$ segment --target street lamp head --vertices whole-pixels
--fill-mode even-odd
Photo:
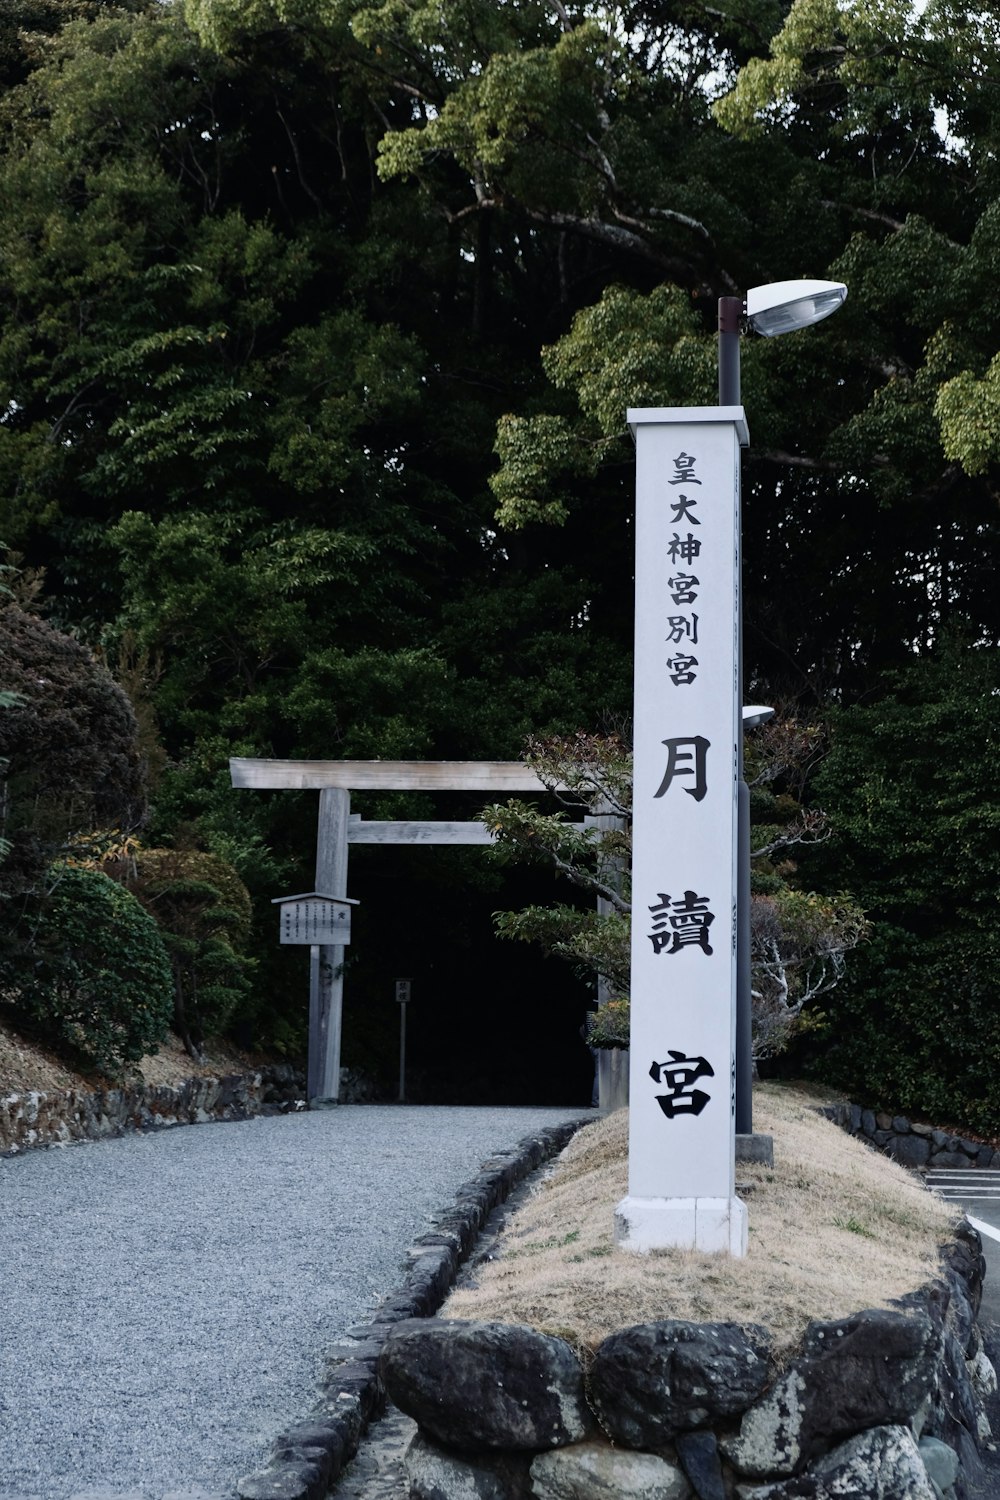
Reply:
[[[764,285],[750,289],[746,296],[746,317],[756,331],[768,338],[806,327],[821,320],[836,311],[843,303],[847,295],[847,287],[840,283],[817,280],[802,279]]]
[[[775,717],[775,708],[759,705],[744,705],[742,709],[742,724],[744,730],[758,727]]]

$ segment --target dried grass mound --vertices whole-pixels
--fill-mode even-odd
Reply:
[[[940,1245],[950,1236],[956,1216],[907,1171],[851,1138],[815,1111],[821,1100],[797,1089],[765,1084],[755,1094],[755,1129],[774,1136],[775,1168],[740,1163],[737,1178],[748,1185],[749,1251],[745,1259],[671,1249],[641,1257],[614,1247],[613,1208],[626,1193],[628,1113],[624,1110],[581,1129],[508,1226],[497,1258],[477,1269],[474,1283],[456,1289],[442,1310],[443,1316],[520,1323],[564,1337],[586,1353],[616,1329],[665,1318],[764,1324],[772,1331],[776,1356],[793,1350],[810,1320],[842,1318],[867,1307],[883,1307],[935,1276]]]

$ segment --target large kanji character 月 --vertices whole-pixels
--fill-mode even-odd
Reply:
[[[711,743],[703,736],[694,736],[689,738],[675,738],[662,741],[668,752],[667,765],[660,785],[653,798],[661,798],[677,776],[694,776],[694,783],[684,789],[697,801],[701,801],[707,792],[706,768],[707,752]]]

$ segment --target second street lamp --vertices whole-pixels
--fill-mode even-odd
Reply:
[[[766,338],[805,328],[836,312],[847,296],[847,287],[842,283],[803,279],[763,285],[749,290],[745,299],[725,296],[718,301],[718,366],[719,406],[737,407],[741,406],[740,336],[747,325]],[[736,1135],[752,1135],[752,1013],[750,943],[750,831],[749,792],[744,779],[742,733],[737,750],[738,772],[738,865],[736,1043]],[[741,579],[738,600],[739,647],[739,704],[743,703],[743,616]],[[743,727],[750,727],[744,711]]]

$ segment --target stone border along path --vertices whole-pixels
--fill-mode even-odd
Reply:
[[[417,1464],[417,1484],[412,1493],[433,1494],[440,1500],[453,1489],[467,1500],[470,1495],[496,1495],[498,1479],[494,1474],[477,1475],[471,1482],[468,1473],[446,1473],[440,1464],[441,1453],[433,1454],[427,1473],[419,1474],[421,1455],[426,1459],[426,1443],[422,1447],[417,1423],[386,1398],[384,1417],[374,1426],[349,1469],[335,1486],[336,1500],[410,1500],[413,1462]],[[965,1476],[961,1494],[968,1500],[997,1500],[1000,1495],[1000,1453],[992,1439],[985,1443],[977,1456],[971,1443],[964,1442]],[[522,1185],[489,1219],[474,1254],[456,1277],[459,1286],[473,1277],[477,1266],[496,1252],[496,1241],[510,1217],[529,1190],[530,1184]],[[955,1464],[954,1452],[945,1444],[925,1435],[919,1445],[920,1458],[925,1471],[917,1487],[923,1495],[932,1471],[945,1489],[931,1487],[935,1496],[956,1494],[947,1483]],[[1000,1369],[1000,1328],[985,1321],[974,1340],[994,1369]],[[963,1172],[926,1173],[929,1187],[934,1177],[972,1179],[981,1186],[991,1185],[1000,1174],[979,1168],[969,1159],[976,1147],[966,1146],[967,1169]],[[981,1403],[993,1432],[1000,1435],[1000,1402],[994,1382],[976,1388],[976,1402]],[[697,1494],[722,1500],[722,1491],[710,1474],[698,1474]],[[974,1230],[1000,1240],[1000,1230],[967,1215]],[[571,1479],[564,1490],[561,1482],[551,1491],[543,1485],[545,1495],[578,1494]],[[625,1477],[621,1493],[635,1494],[634,1475]],[[943,1304],[951,1302],[954,1293],[941,1286]],[[448,1326],[432,1319],[426,1326],[431,1332]],[[940,1149],[947,1143],[957,1148],[959,1142],[945,1138],[933,1144]],[[850,1106],[845,1106],[843,1124],[850,1130]],[[860,1323],[880,1315],[862,1314],[851,1322]],[[762,1490],[752,1487],[752,1494],[771,1495],[771,1487]],[[389,1331],[391,1339],[404,1332],[403,1325]],[[415,1458],[408,1463],[407,1452],[415,1442]],[[919,1292],[903,1301],[916,1303],[921,1298]],[[606,1494],[605,1488],[598,1482],[592,1492]],[[954,1386],[954,1371],[950,1371],[946,1384]],[[750,1487],[738,1486],[738,1494],[750,1493]],[[381,1371],[387,1379],[384,1357]],[[884,1486],[877,1489],[880,1496],[885,1493]],[[506,1480],[500,1485],[506,1494]],[[692,1434],[693,1439],[708,1434]],[[960,1243],[953,1247],[961,1253]]]
[[[35,1151],[0,1165],[5,1227],[5,1276],[0,1324],[0,1500],[232,1500],[233,1495],[315,1500],[353,1453],[384,1398],[375,1370],[382,1339],[399,1318],[435,1311],[495,1203],[563,1146],[593,1112],[555,1109],[457,1109],[366,1105],[231,1124],[227,1132],[170,1130],[158,1139],[131,1134],[92,1151]],[[275,1430],[312,1399],[323,1343],[371,1305],[409,1243],[406,1282],[329,1352],[319,1401],[267,1446]],[[453,1207],[432,1218],[433,1203],[499,1139],[520,1133],[526,1123],[534,1132],[485,1162],[476,1178],[459,1186]],[[308,1312],[286,1306],[288,1287],[302,1277],[310,1283]],[[239,1453],[264,1466],[237,1483]],[[113,1466],[101,1446],[110,1429],[121,1448]],[[373,1236],[370,1225],[384,1202],[386,1211]],[[236,1399],[220,1414],[219,1395]],[[244,1389],[262,1374],[263,1387]]]
[[[370,1424],[382,1418],[386,1407],[385,1391],[378,1369],[384,1343],[395,1324],[406,1319],[432,1317],[438,1310],[493,1213],[531,1173],[560,1152],[591,1115],[524,1137],[511,1152],[499,1153],[484,1164],[476,1178],[459,1188],[454,1206],[436,1219],[431,1230],[414,1241],[409,1253],[411,1265],[402,1287],[382,1300],[367,1323],[350,1328],[342,1342],[331,1353],[323,1400],[305,1420],[287,1429],[272,1443],[272,1460],[266,1468],[240,1480],[237,1491],[241,1500],[323,1500],[356,1452]],[[393,1409],[381,1452],[393,1460],[401,1457],[414,1425]],[[375,1500],[369,1485],[378,1475],[378,1461],[360,1476],[369,1500]],[[387,1498],[398,1494],[398,1469],[394,1464],[387,1475]]]
[[[418,1431],[416,1422],[386,1399],[383,1391],[381,1395],[381,1414],[370,1426],[354,1458],[332,1485],[331,1493],[339,1500],[409,1500],[410,1486],[405,1464],[406,1451]],[[475,1276],[478,1265],[494,1258],[499,1240],[511,1218],[532,1191],[535,1173],[561,1151],[570,1138],[571,1131],[562,1144],[557,1143],[539,1165],[522,1172],[516,1185],[496,1203],[475,1235],[473,1248],[459,1259],[453,1285],[462,1286]],[[443,1302],[446,1292],[439,1300],[433,1314]],[[484,1165],[484,1173],[491,1170],[491,1163]],[[589,1116],[579,1123],[590,1123]]]
[[[0,1157],[17,1155],[24,1151],[117,1137],[132,1131],[154,1131],[182,1125],[247,1119],[257,1115],[289,1110],[305,1097],[305,1078],[289,1064],[276,1064],[246,1074],[194,1076],[175,1085],[154,1085],[139,1081],[96,1091],[74,1090],[32,1091],[0,1094]],[[365,1102],[363,1098],[346,1097],[344,1103]]]

